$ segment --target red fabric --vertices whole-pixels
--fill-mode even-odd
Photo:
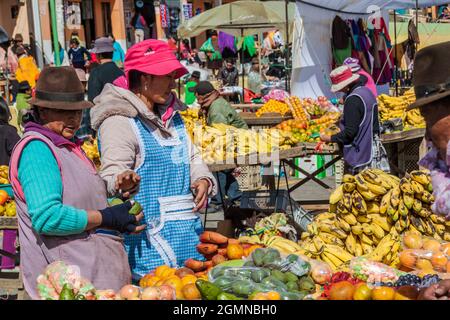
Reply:
[[[124,68],[128,79],[129,70],[136,70],[147,74],[161,76],[169,74],[174,71],[176,71],[176,79],[188,73],[188,70],[179,62],[167,43],[160,40],[148,39],[132,46],[127,52],[125,57]]]
[[[344,72],[331,77],[332,84],[338,84],[346,80],[350,79],[353,75],[353,74],[350,68],[344,71]]]
[[[244,88],[244,102],[247,103],[251,103],[253,98],[254,99],[259,98],[259,96],[258,95],[254,93],[250,90],[246,88]]]

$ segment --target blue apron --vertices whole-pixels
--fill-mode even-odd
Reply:
[[[186,131],[181,117],[177,112],[172,119],[172,124],[176,129],[176,136],[166,139],[162,138],[137,118],[130,120],[135,131],[142,151],[142,163],[135,171],[140,175],[141,180],[138,194],[134,197],[143,207],[147,229],[139,235],[125,235],[125,247],[128,253],[130,266],[133,273],[133,278],[137,279],[152,271],[158,266],[166,264],[172,267],[178,267],[183,265],[187,258],[202,259],[201,255],[196,251],[196,246],[199,242],[199,236],[203,230],[200,217],[192,212],[194,205],[193,198],[190,187],[190,159]]]

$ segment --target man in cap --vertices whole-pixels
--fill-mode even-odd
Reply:
[[[190,89],[196,87],[200,81],[200,77],[201,75],[199,71],[193,71],[190,78],[186,84],[185,87],[185,104],[188,105],[192,105],[195,101],[196,100],[195,93],[189,90]]]
[[[211,126],[216,123],[221,123],[243,129],[248,129],[246,122],[242,119],[236,111],[220,94],[209,81],[200,81],[196,87],[188,89],[195,93],[202,112],[206,118],[207,125]],[[225,170],[213,174],[220,183],[220,191],[212,200],[213,206],[209,209],[210,212],[217,208],[212,207],[222,205],[222,197],[227,196],[229,201],[233,202],[240,199],[242,193],[239,189],[238,183],[233,174],[233,170]]]
[[[15,72],[18,66],[17,58],[15,54],[12,50],[10,46],[10,39],[8,34],[4,28],[0,26],[0,69],[2,69],[4,74],[10,74]]]
[[[345,165],[344,171],[351,174],[355,174],[369,167],[376,168],[386,171],[390,170],[386,152],[379,138],[380,130],[378,116],[378,112],[377,101],[371,90],[366,87],[367,78],[358,74],[354,74],[349,66],[341,66],[332,71],[330,75],[332,83],[331,92],[340,92],[345,94],[344,110],[340,125],[341,131],[335,135],[329,136],[322,133],[320,136],[322,141],[337,143],[341,145],[343,150]]]
[[[100,65],[93,69],[89,77],[88,84],[88,100],[92,102],[101,92],[107,83],[112,83],[118,78],[124,75],[124,72],[118,68],[117,64],[112,61],[114,48],[112,39],[108,37],[101,37],[96,40],[93,51],[96,55]]]
[[[420,165],[427,168],[431,171],[431,175],[435,199],[432,209],[433,213],[444,215],[450,220],[450,180],[449,176],[450,160],[450,62],[448,58],[448,53],[450,50],[450,42],[446,42],[441,44],[430,46],[419,51],[415,59],[415,66],[413,77],[415,93],[417,98],[416,102],[411,105],[409,109],[419,108],[426,122],[426,137],[431,148],[425,157],[420,161]]]

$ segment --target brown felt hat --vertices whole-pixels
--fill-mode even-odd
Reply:
[[[29,101],[30,105],[34,105],[45,108],[67,110],[77,110],[90,108],[94,105],[90,102],[85,100],[85,90],[77,75],[76,71],[71,67],[45,67],[40,75],[36,85],[34,97]]]
[[[416,98],[416,102],[410,105],[408,109],[413,109],[419,107],[425,106],[446,97],[450,96],[450,61],[449,57],[450,47],[450,42],[446,42],[431,46],[430,46],[418,51],[414,63],[413,79]]]

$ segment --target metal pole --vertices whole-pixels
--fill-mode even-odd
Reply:
[[[61,63],[59,55],[59,48],[58,39],[57,24],[56,9],[55,0],[50,0],[50,10],[52,27],[53,35],[53,44],[55,55],[55,65],[59,67]]]
[[[36,48],[36,53],[38,66],[43,69],[44,63],[44,55],[42,43],[42,36],[40,24],[40,16],[39,12],[40,12],[38,0],[32,0],[32,6],[34,33],[34,38],[35,42],[34,44]],[[39,50],[41,54],[37,54],[39,53]]]
[[[417,32],[419,32],[419,12],[418,14],[419,6],[419,2],[420,1],[416,0],[416,22]],[[418,50],[418,46],[417,41],[415,44],[416,48],[416,53]]]
[[[288,93],[289,91],[289,77],[290,79],[289,72],[289,23],[288,10],[289,4],[289,0],[285,0],[285,15],[286,23],[285,27],[286,29],[286,38],[285,47],[286,45],[285,62],[286,79],[285,88]]]
[[[395,78],[394,76],[395,82],[395,88],[396,96],[400,95],[399,94],[399,92],[398,81],[399,81],[398,76],[398,65],[397,46],[397,35],[396,14],[396,10],[394,10],[394,37],[395,45],[394,44],[395,51]]]
[[[242,47],[241,61],[242,69],[242,102],[245,104],[244,80],[245,80],[245,66],[243,62],[244,58],[244,51]],[[245,29],[241,28],[241,37],[244,38],[244,30]]]

